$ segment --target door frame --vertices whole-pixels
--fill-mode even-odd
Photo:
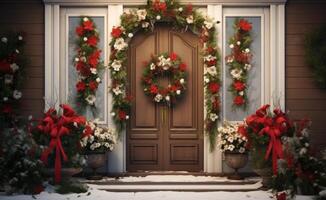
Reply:
[[[217,39],[219,48],[223,50],[223,9],[242,6],[253,7],[260,7],[264,6],[269,9],[270,27],[270,33],[269,40],[270,46],[269,59],[268,63],[271,67],[268,75],[270,80],[266,83],[268,90],[265,91],[269,98],[265,97],[265,103],[269,103],[273,105],[273,98],[274,94],[280,94],[280,105],[284,110],[285,106],[285,6],[286,0],[221,0],[211,0],[207,1],[199,0],[181,0],[181,3],[185,3],[190,2],[206,11],[208,15],[221,22],[216,26],[218,34]],[[108,2],[107,0],[96,0],[95,2],[90,0],[43,0],[45,4],[45,34],[45,92],[45,101],[53,104],[45,104],[45,109],[48,109],[50,105],[58,108],[60,103],[64,103],[57,100],[66,98],[65,94],[59,94],[58,89],[63,82],[63,78],[60,72],[60,62],[63,58],[59,55],[63,47],[59,44],[64,38],[60,38],[60,14],[61,8],[67,7],[72,8],[78,8],[87,6],[94,9],[97,7],[108,9],[107,32],[110,33],[112,27],[119,24],[120,18],[124,8],[146,4],[145,0],[133,1],[135,0],[116,0]],[[114,151],[109,154],[109,163],[108,171],[113,172],[126,172],[126,140],[125,133],[121,133],[121,138],[116,146]],[[219,173],[223,172],[222,163],[222,154],[217,150],[210,152],[208,136],[204,134],[204,172],[215,172]],[[112,95],[107,95],[108,108],[107,113],[111,109],[112,101]],[[111,118],[107,117],[106,125],[114,126]],[[111,41],[110,34],[106,34],[108,35],[107,41]],[[225,56],[221,52],[221,59]],[[106,54],[108,56],[110,52],[108,50]],[[108,75],[108,83],[111,79]]]

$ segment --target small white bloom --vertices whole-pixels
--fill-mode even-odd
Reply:
[[[84,17],[83,20],[85,22],[89,20],[87,17]]]
[[[250,51],[249,47],[248,49],[247,47],[245,50],[246,53],[249,53]]]
[[[150,25],[149,22],[143,22],[142,24],[142,28],[146,28]]]
[[[138,10],[137,11],[138,21],[145,20],[146,19],[147,11],[144,9],[140,9]]]
[[[117,87],[116,87],[112,89],[113,93],[117,96],[120,94],[122,94],[122,91],[118,85]]]
[[[251,69],[251,64],[245,64],[244,69],[248,71]]]
[[[116,60],[116,59],[112,62],[111,67],[116,71],[120,71],[120,69],[122,65],[121,66],[121,61],[120,60]]]
[[[210,115],[210,119],[213,121],[217,120],[218,119],[218,115],[214,113],[211,113]]]
[[[3,97],[3,101],[8,101],[8,97]]]
[[[230,44],[229,47],[229,48],[233,49],[234,48],[234,44]]]
[[[8,41],[9,40],[5,37],[2,37],[1,40],[3,43],[7,43]]]
[[[242,42],[238,41],[235,43],[239,46],[241,43]]]
[[[83,41],[87,41],[88,39],[89,38],[85,37],[84,36]]]
[[[301,148],[299,152],[299,156],[300,154],[301,156],[307,153],[307,149],[305,148]]]
[[[19,35],[18,38],[18,40],[21,40],[19,41],[23,40],[23,36]]]
[[[237,69],[233,69],[232,71],[231,69],[231,74],[233,78],[238,79],[240,79],[242,75],[242,70]]]
[[[211,29],[214,25],[212,21],[204,21],[204,24],[207,29]]]
[[[180,79],[180,83],[183,84],[185,83],[185,81],[182,77],[182,79]]]
[[[182,6],[181,8],[180,6],[178,9],[179,12],[182,12],[183,10]]]
[[[101,82],[101,80],[98,76],[98,78],[96,78],[96,82],[99,83]]]
[[[156,17],[156,20],[160,20],[161,18],[160,14],[159,16],[158,14]]]
[[[18,55],[20,52],[17,48],[15,51]]]
[[[151,63],[150,68],[150,70],[155,70],[156,66],[154,63]]]
[[[115,116],[116,115],[115,112],[111,112],[111,114],[110,112],[111,116]]]
[[[97,74],[97,69],[95,68],[90,68],[91,73],[93,74]]]
[[[162,99],[163,98],[161,94],[157,94],[154,99],[156,102],[160,102]]]
[[[245,152],[245,148],[241,147],[240,146],[239,153],[244,153]]]
[[[243,96],[244,94],[243,90],[242,92],[241,90],[239,93],[240,96]]]
[[[309,147],[309,143],[305,143],[305,147]]]
[[[166,96],[165,99],[166,101],[170,101],[170,96]]]
[[[134,37],[133,36],[133,33],[129,33],[128,36],[130,38]]]
[[[127,116],[124,118],[129,119],[129,115],[125,115]]]
[[[217,75],[217,71],[215,66],[211,66],[213,67],[208,67],[207,70],[208,73],[213,76]]]
[[[94,95],[90,95],[88,96],[87,96],[85,100],[86,100],[89,105],[94,105],[96,100],[96,97]]]
[[[210,79],[209,78],[205,78],[204,81],[205,83],[209,83],[210,81]]]
[[[29,114],[28,119],[30,122],[33,118],[33,116],[31,115],[30,116]]]
[[[128,45],[124,40],[123,38],[120,38],[116,39],[114,46],[115,49],[119,51],[124,49],[128,47]]]
[[[75,122],[72,124],[77,128],[78,128],[78,124],[79,123]]]
[[[79,58],[77,56],[75,59],[75,62],[78,62],[79,60]]]
[[[14,73],[16,71],[20,68],[19,67],[16,63],[12,63],[10,66],[10,67]]]
[[[208,55],[209,56],[205,56],[204,59],[206,61],[213,61],[217,59],[216,56]]]
[[[22,92],[18,91],[19,90],[14,90],[13,93],[13,98],[16,99],[20,99],[22,96]]]
[[[189,24],[193,24],[194,20],[193,15],[189,15],[186,19],[187,23]]]
[[[87,57],[83,56],[79,59],[83,62],[86,62],[86,58]]]
[[[182,94],[181,93],[181,90],[177,90],[176,93],[178,95]]]

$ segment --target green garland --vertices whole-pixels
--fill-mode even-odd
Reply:
[[[206,114],[205,125],[205,129],[210,138],[211,150],[215,147],[217,131],[218,118],[220,111],[220,97],[219,92],[221,83],[219,63],[220,59],[219,54],[217,49],[215,21],[207,17],[205,17],[198,11],[194,9],[191,4],[187,5],[181,5],[178,1],[172,0],[168,0],[162,1],[158,0],[152,1],[148,0],[146,6],[139,9],[128,11],[122,14],[120,27],[113,27],[111,34],[113,39],[110,41],[111,51],[109,67],[112,80],[111,91],[113,98],[113,108],[111,114],[117,126],[118,133],[124,129],[126,121],[129,117],[131,102],[126,90],[127,80],[127,72],[126,66],[128,54],[128,43],[135,34],[140,31],[148,32],[154,30],[154,25],[158,22],[162,22],[169,23],[175,30],[185,31],[189,30],[198,35],[203,46],[202,54],[204,61],[205,72],[204,77]]]
[[[306,35],[305,43],[306,53],[306,60],[308,64],[312,67],[315,80],[319,87],[323,89],[326,89],[326,40],[325,36],[326,34],[326,24],[323,25],[312,32]]]

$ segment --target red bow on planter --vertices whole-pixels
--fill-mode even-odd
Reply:
[[[68,159],[61,142],[61,136],[68,135],[72,131],[68,128],[72,125],[70,124],[76,123],[79,125],[83,125],[86,123],[86,119],[84,117],[76,115],[73,109],[67,105],[59,105],[63,110],[63,115],[58,117],[55,109],[51,108],[45,113],[46,117],[42,120],[42,124],[38,126],[38,129],[45,133],[45,134],[49,134],[51,138],[50,143],[48,148],[43,151],[41,156],[41,160],[46,164],[48,163],[48,157],[51,152],[55,149],[55,183],[60,183],[61,179],[61,166],[62,168],[61,160],[61,156],[64,161],[67,161]]]

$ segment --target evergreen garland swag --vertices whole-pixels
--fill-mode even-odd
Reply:
[[[310,33],[306,35],[305,41],[306,55],[306,60],[308,64],[312,67],[314,78],[319,87],[323,89],[326,89],[326,40],[325,36],[326,34],[326,24],[325,24]]]
[[[219,92],[221,83],[219,63],[220,59],[217,47],[216,38],[217,33],[215,26],[217,22],[210,18],[204,16],[190,4],[186,5],[181,5],[178,1],[170,0],[166,0],[162,1],[158,0],[153,1],[149,0],[146,6],[141,8],[124,12],[121,16],[121,25],[113,28],[111,33],[112,39],[110,43],[111,51],[109,67],[112,80],[111,91],[113,98],[113,107],[111,114],[117,126],[119,132],[124,129],[126,121],[129,119],[129,115],[131,104],[131,99],[126,87],[128,83],[127,78],[126,66],[128,53],[128,43],[138,31],[148,32],[153,31],[156,23],[161,22],[169,23],[174,29],[181,31],[185,31],[189,30],[198,35],[202,44],[202,53],[205,71],[204,77],[205,95],[205,104],[206,110],[205,129],[210,138],[211,149],[214,148],[216,141],[218,117],[220,112],[220,99]]]
[[[76,33],[78,37],[76,41],[76,48],[77,54],[74,59],[74,64],[78,74],[78,80],[76,84],[77,96],[76,98],[77,108],[80,112],[84,112],[85,109],[90,106],[93,112],[93,115],[95,115],[96,105],[95,107],[96,97],[96,92],[101,81],[105,68],[100,58],[101,51],[98,47],[99,38],[99,34],[95,24],[92,18],[85,16],[80,17],[80,23],[78,27],[76,27]]]

